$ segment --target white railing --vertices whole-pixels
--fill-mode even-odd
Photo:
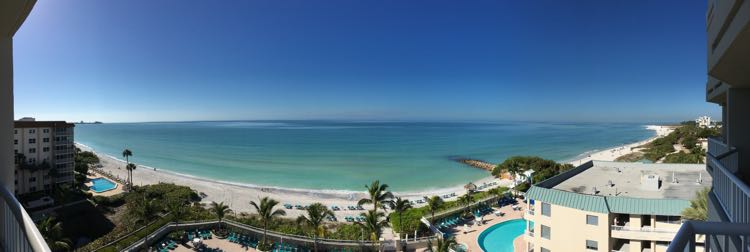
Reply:
[[[727,152],[730,149],[728,145],[723,142],[720,138],[716,137],[709,137],[708,140],[708,153],[713,154],[711,155],[717,156]]]
[[[3,251],[19,251],[23,252],[30,251],[39,251],[44,252],[51,251],[50,249],[32,220],[13,194],[6,189],[4,185],[0,184],[0,204],[2,216],[0,216],[0,225],[2,228],[0,235],[0,244]]]
[[[748,242],[750,238],[750,224],[746,223],[712,222],[692,221],[688,221],[683,224],[673,240],[667,249],[667,252],[695,252],[700,246],[696,241],[697,237],[701,236],[705,236],[705,241],[703,247],[705,252],[715,251],[744,252],[749,251]]]
[[[708,153],[707,159],[712,169],[713,184],[712,191],[718,200],[731,222],[740,223],[750,223],[750,187],[741,180],[714,156]],[[736,152],[731,155],[737,155]]]
[[[648,232],[669,233],[675,233],[678,231],[675,229],[664,229],[654,228],[649,226],[645,226],[638,228],[637,227],[623,226],[612,225],[611,228],[612,230],[623,231],[633,231]]]

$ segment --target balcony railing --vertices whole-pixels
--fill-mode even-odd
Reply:
[[[716,157],[709,153],[707,159],[713,179],[713,185],[712,190],[731,222],[744,223],[750,223],[750,187],[737,177],[720,159],[722,157],[727,158],[732,155],[737,155],[736,151],[732,150],[731,151]],[[736,161],[725,163],[737,165]]]
[[[623,231],[633,231],[648,232],[669,233],[675,233],[678,231],[675,229],[666,229],[654,228],[649,226],[645,226],[638,228],[639,227],[622,226],[612,225],[611,228],[612,230]]]
[[[44,252],[51,251],[47,244],[33,222],[20,203],[11,192],[6,189],[4,185],[0,184],[0,195],[2,199],[0,202],[1,208],[0,225],[2,228],[0,235],[0,245],[2,245],[2,251],[19,251],[23,252],[30,251],[40,251]]]
[[[721,138],[717,137],[709,137],[708,140],[708,153],[713,154],[711,155],[717,156],[729,151],[729,146],[722,141]]]
[[[706,236],[703,247],[705,252],[716,251],[730,251],[745,252],[750,251],[748,240],[750,237],[750,224],[744,223],[712,222],[688,221],[683,224],[673,240],[668,247],[667,252],[695,252],[698,247],[696,240],[697,236]]]

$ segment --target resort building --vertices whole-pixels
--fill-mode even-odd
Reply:
[[[74,157],[75,147],[73,142],[74,138],[74,124],[58,121],[37,121],[33,118],[26,117],[14,122],[13,142],[15,157],[15,178],[14,182],[16,195],[24,194],[44,190],[49,190],[55,183],[72,183],[74,179]]]
[[[13,73],[13,37],[30,12],[36,2],[35,0],[9,0],[0,2],[0,251],[19,251],[23,252],[30,251],[51,251],[33,221],[13,193],[15,189],[14,145],[12,143],[15,138],[13,134],[14,128]]]
[[[708,196],[708,222],[687,222],[673,241],[669,251],[691,251],[699,247],[694,241],[696,236],[705,236],[707,250],[729,252],[750,250],[750,226],[750,162],[750,108],[750,41],[750,1],[722,0],[709,0],[706,16],[707,46],[707,68],[708,80],[706,84],[706,100],[721,106],[722,124],[721,137],[709,138],[706,166],[706,170],[713,176],[713,183]]]
[[[690,206],[690,200],[695,198],[697,192],[710,186],[712,181],[705,170],[705,166],[700,164],[653,164],[591,161],[532,186],[527,193],[528,209],[524,217],[527,221],[527,229],[524,237],[529,251],[545,252],[556,251],[619,251],[624,252],[665,251],[681,225],[681,211]]]
[[[701,116],[696,119],[695,122],[698,127],[707,128],[713,127],[712,126],[712,122],[710,117],[708,116]]]

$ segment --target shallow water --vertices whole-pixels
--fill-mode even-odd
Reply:
[[[130,159],[135,163],[202,178],[257,185],[315,189],[364,190],[364,185],[375,179],[382,179],[396,191],[419,191],[458,185],[487,176],[487,172],[454,162],[450,157],[467,157],[497,163],[512,155],[535,155],[559,161],[569,160],[583,153],[639,141],[653,136],[654,132],[639,124],[539,123],[448,123],[305,121],[232,121],[225,122],[129,123],[95,124],[78,124],[75,129],[75,141],[122,160],[121,153],[124,148],[132,149],[134,156]]]

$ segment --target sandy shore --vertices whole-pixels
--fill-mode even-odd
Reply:
[[[192,177],[144,166],[139,166],[133,173],[133,184],[138,185],[156,184],[163,182],[189,186],[195,190],[206,195],[202,203],[209,203],[213,201],[227,203],[235,212],[254,212],[249,202],[268,196],[279,201],[282,205],[288,203],[294,205],[308,205],[316,202],[320,202],[330,206],[336,205],[345,210],[348,205],[356,206],[358,200],[367,196],[364,192],[350,192],[318,190],[295,189],[264,187],[239,184]],[[92,151],[100,157],[102,167],[100,169],[122,179],[128,178],[125,168],[125,162],[107,155],[103,155],[84,145],[76,144],[76,146],[85,151]],[[412,200],[421,199],[425,196],[442,195],[454,193],[457,195],[446,200],[454,200],[466,192],[462,185],[423,192],[393,192],[397,196]],[[485,183],[497,182],[497,186],[506,186],[510,184],[511,180],[502,180],[489,176],[473,182],[478,185]],[[341,220],[346,216],[358,216],[361,211],[351,210],[335,211],[337,217]],[[304,212],[297,210],[287,210],[287,215],[292,218]]]
[[[206,195],[203,199],[203,203],[209,203],[213,201],[227,203],[235,212],[252,212],[249,202],[268,196],[277,200],[282,204],[303,205],[308,205],[316,202],[320,202],[330,206],[336,205],[344,209],[348,206],[355,205],[359,199],[366,197],[365,192],[352,192],[279,188],[253,186],[212,180],[184,175],[144,166],[139,166],[133,173],[134,184],[139,185],[155,184],[163,182],[189,186],[195,190]],[[577,165],[592,160],[611,161],[618,157],[632,152],[632,148],[649,142],[672,131],[670,127],[656,126],[648,126],[658,133],[655,137],[639,142],[593,153],[585,157],[568,162]],[[86,146],[76,143],[76,146],[85,151],[92,151],[100,157],[101,163],[101,169],[123,179],[127,178],[127,172],[124,168],[125,162],[110,156],[101,154]],[[423,192],[394,192],[398,196],[413,200],[421,199],[426,196],[452,194],[458,195],[447,200],[454,200],[459,196],[465,193],[465,189],[460,185]],[[498,179],[488,175],[489,176],[473,182],[478,185],[486,183],[497,182],[497,186],[509,186],[512,182],[506,179]],[[357,216],[361,212],[354,210],[342,210],[335,212],[338,219],[342,219],[346,216]],[[288,216],[293,217],[304,212],[299,210],[287,210]]]
[[[648,139],[638,142],[620,146],[600,151],[597,151],[566,162],[577,166],[592,160],[607,161],[613,161],[618,157],[632,153],[636,151],[638,147],[651,142],[656,139],[667,135],[674,131],[674,127],[667,126],[663,126],[649,125],[647,128],[656,132],[656,135]]]

